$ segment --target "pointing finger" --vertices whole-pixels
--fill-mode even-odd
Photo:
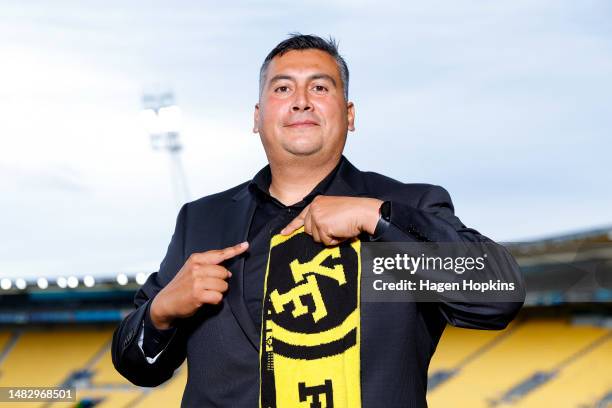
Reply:
[[[213,250],[203,253],[201,258],[197,259],[199,262],[211,264],[218,264],[228,259],[230,259],[244,252],[248,249],[249,244],[246,241],[239,244],[233,246],[218,250]]]
[[[292,220],[286,227],[282,229],[280,233],[283,235],[288,235],[292,233],[297,229],[303,226],[305,217],[308,212],[310,206],[306,206],[300,213],[297,217]]]

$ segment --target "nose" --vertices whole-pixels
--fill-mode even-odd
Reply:
[[[313,106],[310,100],[306,89],[302,89],[295,92],[295,96],[292,105],[292,110],[296,112],[299,111],[313,111]]]

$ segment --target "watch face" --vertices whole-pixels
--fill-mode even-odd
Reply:
[[[381,217],[386,221],[390,221],[391,211],[391,202],[389,201],[385,201],[381,206],[380,211]]]

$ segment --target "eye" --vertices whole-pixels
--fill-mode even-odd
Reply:
[[[328,90],[328,88],[322,85],[315,85],[313,88],[314,91],[317,92],[327,92]]]
[[[288,91],[289,90],[288,86],[280,86],[276,88],[275,87],[274,92],[279,93],[283,93]]]

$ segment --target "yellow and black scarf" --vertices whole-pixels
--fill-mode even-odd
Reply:
[[[331,248],[315,242],[301,227],[289,236],[277,235],[272,236],[265,279],[262,316],[262,331],[260,353],[260,408],[349,408],[361,406],[360,363],[360,241],[356,237]]]

